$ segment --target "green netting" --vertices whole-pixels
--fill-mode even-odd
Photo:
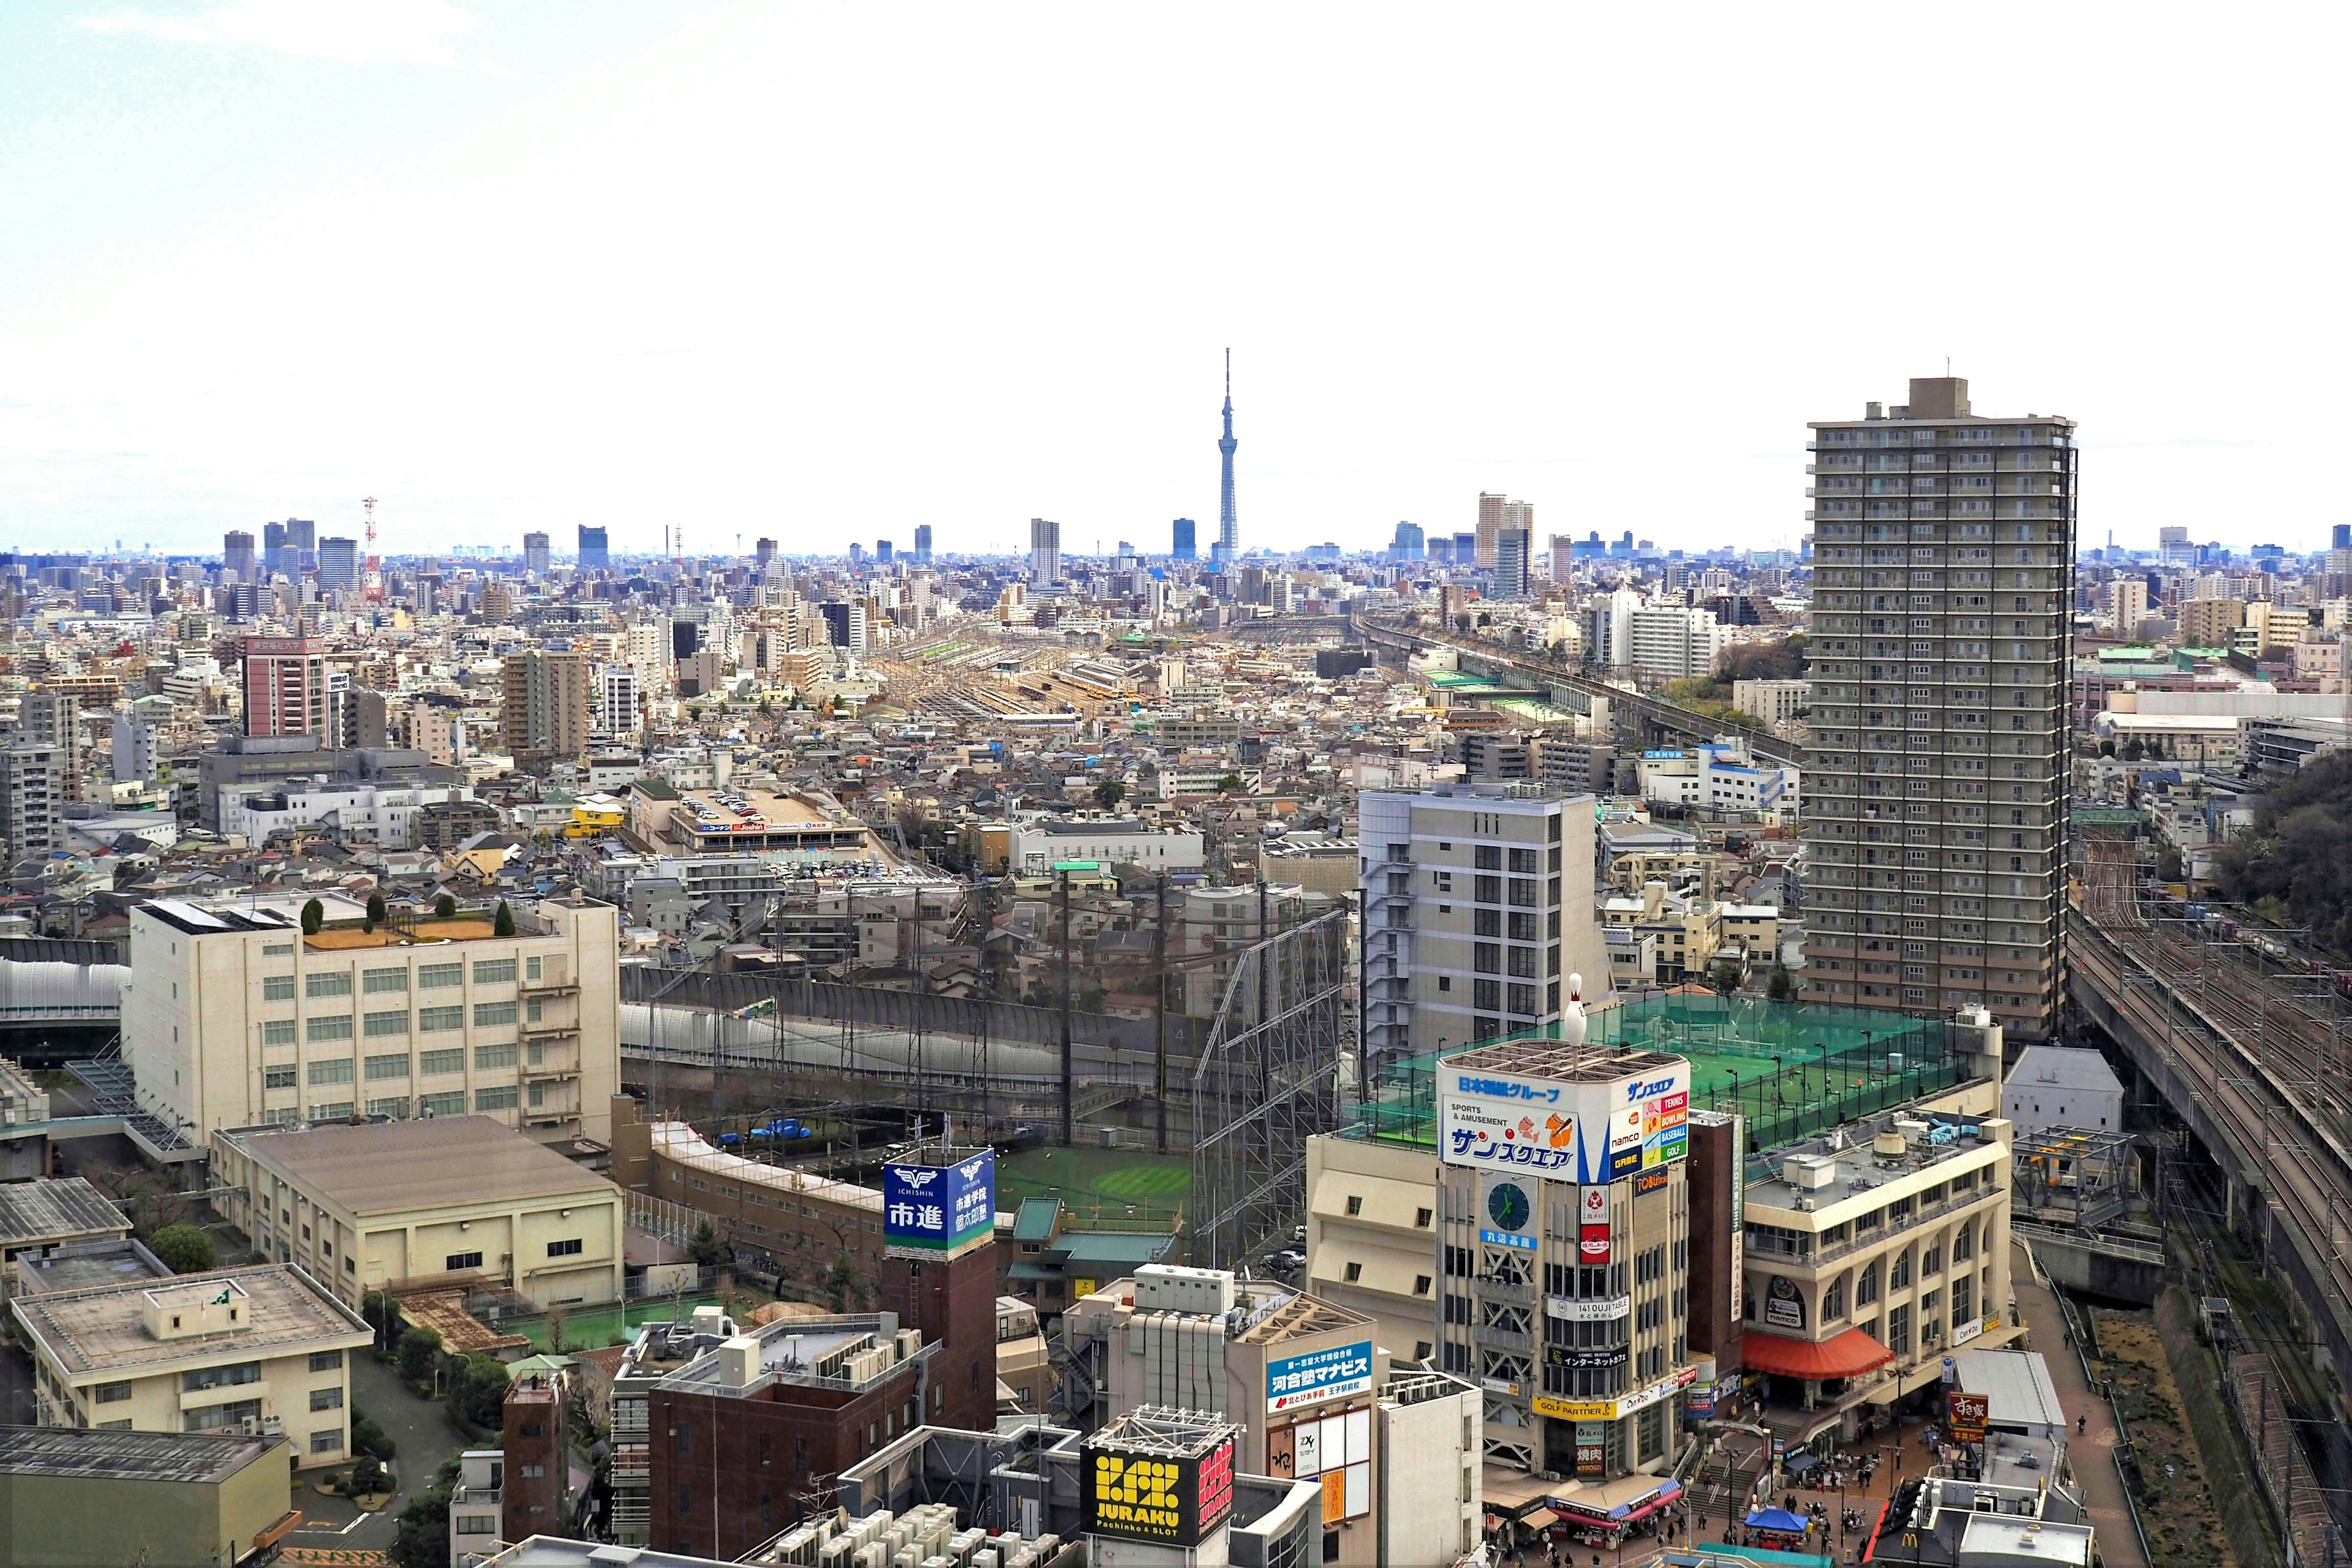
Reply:
[[[1748,1118],[1748,1147],[1769,1149],[1949,1088],[1964,1076],[1948,1020],[1895,1013],[1698,994],[1677,994],[1630,1003],[1592,1016],[1587,1043],[1648,1049],[1684,1057],[1691,1062],[1693,1108],[1738,1112]],[[1381,1072],[1369,1098],[1348,1110],[1349,1135],[1436,1147],[1435,1090],[1437,1052],[1393,1063]],[[1538,1039],[1558,1037],[1556,1025],[1505,1037]]]

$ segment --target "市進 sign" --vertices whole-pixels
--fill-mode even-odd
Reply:
[[[1109,1444],[1085,1450],[1085,1526],[1088,1532],[1186,1548],[1194,1547],[1231,1513],[1234,1482],[1234,1444],[1230,1436],[1199,1457],[1144,1454]]]
[[[1269,1412],[1289,1410],[1339,1397],[1370,1393],[1372,1377],[1372,1342],[1365,1340],[1344,1345],[1274,1359],[1266,1363],[1266,1400]]]
[[[939,1262],[961,1256],[992,1238],[994,1226],[993,1152],[984,1151],[959,1163],[944,1165],[909,1162],[887,1163],[883,1173],[884,1245],[886,1256]]]

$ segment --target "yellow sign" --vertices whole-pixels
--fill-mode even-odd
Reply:
[[[1134,1532],[1151,1537],[1174,1537],[1181,1521],[1178,1488],[1181,1468],[1176,1462],[1139,1459],[1098,1452],[1094,1462],[1096,1519],[1126,1526]]]
[[[1081,1300],[1094,1293],[1097,1288],[1096,1279],[1081,1278],[1072,1280],[1072,1300]]]
[[[1585,1421],[1604,1421],[1616,1419],[1618,1404],[1612,1400],[1594,1402],[1568,1402],[1538,1394],[1532,1399],[1533,1407],[1538,1414],[1557,1419]]]
[[[1323,1472],[1321,1479],[1322,1521],[1328,1526],[1340,1523],[1346,1519],[1345,1473],[1343,1469],[1333,1469]]]

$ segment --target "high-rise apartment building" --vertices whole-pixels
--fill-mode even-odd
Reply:
[[[522,559],[524,571],[534,575],[544,575],[549,570],[551,553],[549,535],[544,532],[527,532],[522,539]]]
[[[592,727],[591,667],[586,654],[578,651],[530,648],[509,653],[502,662],[501,745],[512,754],[536,753],[574,759],[587,751]]]
[[[1533,784],[1475,783],[1421,793],[1365,792],[1360,798],[1367,1041],[1375,1062],[1480,1041],[1553,1021],[1559,1016],[1568,974],[1582,973],[1596,995],[1606,987],[1607,966],[1592,901],[1594,826],[1590,797]]]
[[[1874,403],[1862,420],[1813,422],[1817,576],[1810,626],[1813,704],[1802,834],[1808,860],[1805,998],[1821,1003],[1918,1012],[1984,1005],[2014,1038],[2045,1038],[2059,1004],[2072,738],[2067,695],[2078,461],[2072,421],[2057,416],[1997,417],[1974,414],[1961,378],[1913,379],[1908,405],[1887,413]]]
[[[1574,541],[1570,534],[1556,534],[1549,537],[1549,572],[1551,581],[1558,584],[1568,584],[1573,577]]]
[[[580,525],[577,531],[577,567],[583,572],[610,569],[610,563],[607,531],[606,528]]]
[[[933,563],[933,536],[932,526],[929,524],[919,524],[915,528],[913,552],[915,563],[925,567]]]
[[[245,646],[244,690],[244,733],[249,736],[326,735],[327,681],[323,644],[312,638],[247,637]]]
[[[1523,598],[1530,592],[1532,536],[1526,529],[1506,527],[1496,533],[1493,587],[1497,598]]]
[[[1496,565],[1499,535],[1505,528],[1524,530],[1533,538],[1534,509],[1532,503],[1515,501],[1500,494],[1481,492],[1478,499],[1478,518],[1475,539],[1474,565],[1484,570]]]
[[[593,726],[598,734],[614,738],[634,735],[641,729],[639,711],[642,681],[635,665],[625,661],[600,665],[598,676],[598,700]]]
[[[1189,518],[1178,518],[1172,521],[1171,560],[1192,563],[1197,559],[1195,521]]]
[[[2234,598],[2195,597],[2184,600],[2179,606],[2179,630],[2182,645],[2192,647],[2229,647],[2236,633],[2246,624],[2246,604]]]
[[[1030,572],[1032,584],[1040,586],[1061,582],[1061,559],[1060,531],[1058,521],[1034,517],[1030,525]]]
[[[2134,636],[2140,622],[2148,617],[2149,610],[2147,584],[2144,579],[2136,576],[2116,578],[2105,584],[2103,618],[2108,630],[2117,637],[2128,638]]]
[[[1680,605],[1660,605],[1633,608],[1626,621],[1627,661],[1638,674],[1663,680],[1706,678],[1713,674],[1716,661],[1725,643],[1724,628],[1712,610]]]
[[[255,580],[257,557],[254,535],[245,531],[228,531],[224,534],[223,570],[225,574],[233,574],[236,583],[248,584]]]
[[[8,862],[44,858],[65,845],[65,785],[72,771],[68,752],[20,730],[0,732],[0,853]]]
[[[358,542],[350,538],[331,536],[318,542],[317,563],[320,585],[322,591],[356,587],[360,580],[360,554]]]

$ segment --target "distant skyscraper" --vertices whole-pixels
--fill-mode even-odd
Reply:
[[[1234,455],[1237,445],[1233,431],[1233,407],[1231,396],[1230,348],[1226,352],[1226,392],[1223,413],[1223,435],[1218,444],[1222,458],[1221,500],[1218,542],[1227,564],[1238,551],[1238,531],[1234,467]]]
[[[1574,541],[1571,535],[1562,533],[1551,536],[1549,542],[1549,574],[1552,582],[1565,584],[1571,579],[1574,556]]]
[[[1478,498],[1478,518],[1475,539],[1475,564],[1482,569],[1496,565],[1496,540],[1501,530],[1514,528],[1525,530],[1533,538],[1534,510],[1532,503],[1514,501],[1502,495],[1481,492]]]
[[[282,522],[270,521],[263,527],[261,568],[264,572],[272,574],[282,573],[291,576],[297,569],[287,563],[287,530]]]
[[[1808,644],[1812,686],[1801,834],[1806,859],[1805,1001],[1943,1016],[1981,1005],[2018,1040],[2045,1038],[2060,1006],[2073,736],[2068,695],[2077,466],[2073,421],[2053,416],[1998,419],[1972,413],[1964,379],[1915,378],[1906,406],[1811,426],[1818,552]],[[1899,546],[1913,563],[1998,563],[1997,582],[1963,570],[1914,572],[1899,595],[1889,564]],[[1908,481],[1868,478],[1896,463]],[[1979,489],[1944,475],[1986,474]]]
[[[530,532],[523,535],[522,547],[523,565],[527,573],[542,575],[548,573],[551,556],[550,537],[546,532]]]
[[[322,591],[357,586],[359,580],[359,546],[357,541],[342,537],[330,537],[319,542],[317,549],[317,567],[320,585]]]
[[[767,537],[761,537],[755,542],[755,560],[757,574],[765,576],[776,559],[777,552],[776,540]]]
[[[877,563],[886,565],[891,563],[895,558],[895,548],[893,541],[887,539],[879,539],[876,542],[875,558]]]
[[[1425,548],[1426,557],[1433,564],[1450,564],[1454,558],[1454,541],[1451,536],[1441,534],[1428,540]]]
[[[1050,520],[1033,518],[1030,527],[1030,567],[1032,583],[1040,586],[1059,582],[1061,578],[1061,552],[1058,523]]]
[[[1424,558],[1427,553],[1423,530],[1417,525],[1401,521],[1397,525],[1390,551],[1391,560],[1402,562]]]
[[[1171,557],[1172,561],[1192,562],[1197,560],[1194,521],[1189,518],[1173,519]]]
[[[2332,548],[2338,551],[2352,550],[2352,524],[2340,523],[2332,526]]]
[[[229,531],[224,534],[223,569],[226,574],[233,574],[238,583],[253,583],[256,578],[256,555],[254,536],[250,532],[240,531]]]
[[[1468,567],[1477,564],[1488,564],[1492,563],[1479,561],[1477,555],[1477,535],[1474,532],[1457,532],[1453,537],[1453,562],[1456,566]]]
[[[933,557],[932,527],[927,523],[916,526],[914,537],[914,557],[918,565],[931,565]]]
[[[1526,529],[1506,527],[1496,534],[1494,587],[1496,596],[1504,598],[1523,598],[1528,595],[1533,535]]]
[[[581,525],[577,532],[577,564],[580,571],[610,570],[610,561],[606,528]]]
[[[323,659],[324,645],[310,638],[247,638],[244,665],[244,734],[265,737],[325,733],[327,680]]]
[[[292,558],[288,566],[289,575],[316,570],[318,563],[318,542],[315,521],[289,519],[285,525],[285,545]]]

